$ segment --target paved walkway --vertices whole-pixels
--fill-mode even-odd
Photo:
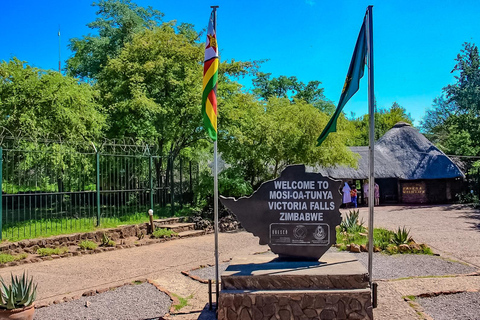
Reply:
[[[183,297],[191,296],[188,306],[180,311],[186,314],[174,316],[178,319],[196,319],[199,312],[208,300],[207,286],[180,274],[181,270],[189,270],[202,265],[213,264],[214,260],[213,246],[214,238],[212,234],[199,237],[177,240],[135,248],[67,258],[20,266],[0,269],[0,276],[8,277],[11,271],[17,274],[26,270],[39,282],[38,303],[47,302],[80,295],[87,290],[102,289],[144,278],[153,279],[158,284],[171,292]],[[417,242],[424,242],[433,246],[437,251],[448,255],[454,259],[465,261],[478,267],[480,263],[478,248],[480,241],[479,214],[470,209],[462,209],[457,206],[438,206],[434,207],[376,207],[375,225],[393,229],[404,225],[411,230],[411,234]],[[443,278],[385,281],[379,282],[379,307],[374,310],[375,319],[419,319],[414,310],[403,300],[402,296],[428,292],[473,289],[480,290],[480,277],[469,277]],[[219,238],[220,262],[238,255],[248,255],[267,250],[267,246],[259,246],[257,238],[246,232],[220,233]],[[367,216],[368,208],[360,208],[361,216]]]

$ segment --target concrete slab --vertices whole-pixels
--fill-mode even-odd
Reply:
[[[346,253],[340,253],[328,252],[318,261],[285,261],[277,260],[274,255],[269,254],[240,257],[235,257],[221,277],[223,290],[302,290],[345,289],[362,289],[368,287],[368,273],[364,266],[350,254]]]

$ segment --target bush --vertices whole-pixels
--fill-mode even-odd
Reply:
[[[116,245],[115,241],[111,240],[106,233],[103,233],[102,238],[102,244],[100,245],[107,247],[114,247]]]
[[[0,255],[0,264],[2,264],[14,261],[25,259],[28,255],[27,253],[23,253],[18,255],[14,255],[2,253]]]
[[[178,234],[170,229],[160,228],[154,231],[151,236],[153,238],[169,238],[173,236],[177,236]]]
[[[83,240],[83,241],[79,243],[79,247],[84,250],[93,250],[97,248],[98,246],[95,242],[88,240]]]
[[[409,239],[410,239],[409,235],[410,229],[408,232],[404,226],[401,230],[399,226],[397,232],[394,232],[392,237],[392,241],[395,245],[408,244]]]
[[[342,221],[340,225],[340,227],[341,231],[353,234],[356,233],[361,232],[365,232],[367,228],[363,227],[364,223],[363,218],[360,222],[359,219],[359,210],[354,210],[352,211],[350,210]]]
[[[37,250],[37,254],[41,255],[39,256],[43,256],[60,255],[69,252],[69,249],[66,247],[61,247],[59,248],[40,248]]]
[[[24,272],[21,278],[11,275],[11,284],[7,286],[3,278],[0,277],[1,290],[0,299],[0,308],[10,310],[20,308],[28,307],[35,301],[36,297],[37,284],[33,284],[33,276],[28,282],[28,277]]]

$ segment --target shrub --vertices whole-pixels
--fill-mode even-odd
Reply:
[[[66,247],[61,247],[59,248],[39,248],[37,251],[37,255],[38,253],[41,257],[42,256],[60,255],[66,253],[70,250]]]
[[[399,226],[397,232],[394,232],[392,238],[392,242],[396,245],[404,244],[408,244],[409,238],[409,234],[410,230],[407,231],[405,227],[404,226],[401,230]]]
[[[15,276],[15,278],[11,273],[11,284],[7,286],[3,278],[0,277],[1,290],[0,299],[0,308],[9,310],[14,309],[26,307],[30,306],[35,300],[36,296],[37,284],[33,284],[33,276],[28,282],[28,278],[24,271],[22,277]]]
[[[359,219],[359,210],[350,210],[342,221],[340,225],[340,230],[349,233],[354,233],[363,232],[367,229],[363,226],[364,224],[363,218],[360,222]]]
[[[152,238],[169,238],[173,236],[177,236],[178,234],[175,232],[171,230],[163,228],[158,228],[160,229],[156,229],[152,234]]]
[[[25,259],[28,255],[27,253],[23,253],[18,255],[14,255],[3,253],[1,253],[0,256],[0,264],[2,264],[14,261]]]
[[[95,242],[88,240],[83,240],[83,241],[79,243],[79,247],[84,250],[93,250],[97,248],[98,246]]]

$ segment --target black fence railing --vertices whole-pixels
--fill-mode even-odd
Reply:
[[[102,151],[92,150],[76,150],[72,147],[58,144],[38,144],[26,143],[7,144],[0,148],[0,189],[2,193],[0,200],[0,239],[9,238],[30,238],[73,231],[78,232],[85,228],[100,224],[111,219],[124,219],[136,215],[145,215],[150,208],[156,213],[161,212],[165,215],[174,215],[175,211],[194,200],[193,189],[198,180],[198,165],[178,157],[149,155],[148,147],[143,149],[136,147],[128,149],[116,146],[104,147]]]

